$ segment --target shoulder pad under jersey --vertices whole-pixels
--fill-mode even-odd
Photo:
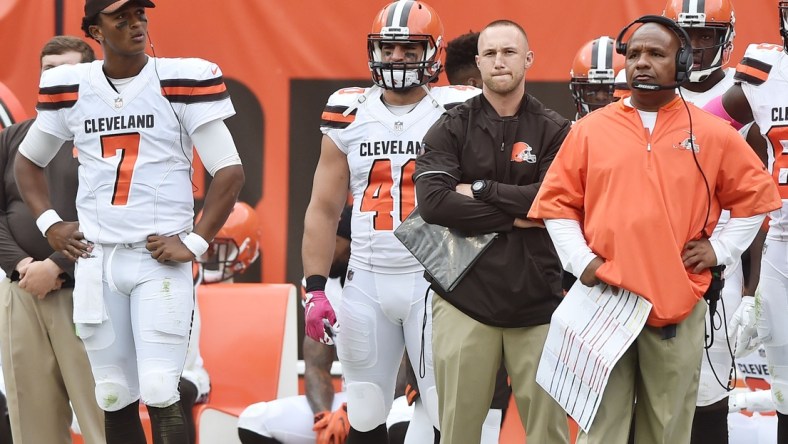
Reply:
[[[757,86],[766,81],[772,69],[784,55],[783,46],[765,43],[749,45],[741,62],[737,65],[734,79],[738,82],[748,83]]]
[[[222,72],[218,65],[207,60],[196,58],[173,59],[167,58],[159,58],[154,60],[156,64],[156,72],[160,79],[163,95],[172,102],[189,103],[217,101],[230,97],[223,79]]]
[[[36,108],[39,110],[55,110],[72,107],[78,99],[79,93],[80,80],[89,75],[91,63],[82,63],[73,65],[69,64],[61,65],[43,72],[40,81],[38,98]],[[103,63],[99,61],[94,63]]]
[[[452,108],[481,93],[482,89],[467,85],[449,85],[451,86],[435,87],[430,90],[430,94],[447,110]]]
[[[321,116],[321,128],[343,129],[350,125],[355,119],[358,106],[365,101],[370,88],[351,87],[341,89],[333,93],[329,98]],[[351,112],[347,112],[350,108]]]

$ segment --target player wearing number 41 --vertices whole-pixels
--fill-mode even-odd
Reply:
[[[421,340],[427,285],[420,264],[394,236],[393,231],[416,205],[412,178],[416,157],[421,151],[421,141],[428,128],[446,109],[479,93],[478,89],[470,87],[429,87],[442,70],[443,26],[436,12],[424,2],[407,0],[388,4],[378,13],[368,38],[369,66],[374,83],[373,87],[340,89],[329,98],[322,117],[321,129],[324,135],[310,203],[306,212],[302,254],[304,273],[307,277],[306,334],[315,340],[331,342],[323,323],[336,324],[337,316],[324,294],[324,287],[331,262],[337,223],[350,188],[353,195],[351,254],[341,307],[337,309],[341,329],[337,342],[337,351],[347,385],[348,416],[351,426],[348,443],[386,443],[386,416],[393,399],[395,379],[404,348],[408,351],[414,369],[422,368],[419,388],[434,427],[438,427],[437,404],[431,356],[431,317],[428,312],[423,345]],[[423,348],[424,362],[420,363]]]
[[[200,59],[170,59],[150,57],[145,53],[149,38],[146,9],[155,7],[150,0],[86,0],[82,26],[87,35],[100,43],[105,59],[86,64],[59,67],[45,72],[41,79],[37,118],[17,154],[15,172],[19,189],[51,246],[76,260],[74,299],[74,319],[79,336],[83,339],[94,375],[96,400],[105,413],[107,443],[145,443],[138,411],[139,398],[148,406],[155,442],[184,443],[189,438],[179,397],[178,384],[186,355],[194,300],[191,262],[204,251],[231,212],[245,177],[232,137],[222,120],[235,114],[218,66]],[[51,205],[42,168],[53,158],[65,140],[73,140],[79,151],[78,222],[62,221]],[[193,227],[192,166],[193,144],[213,179],[206,193],[203,218]]]
[[[763,250],[759,287],[755,297],[744,297],[731,323],[731,336],[736,336],[736,355],[741,356],[754,350],[763,341],[772,379],[772,391],[778,414],[778,443],[788,442],[788,324],[784,321],[788,310],[788,267],[788,112],[788,47],[788,1],[779,1],[778,6],[780,31],[784,45],[762,44],[750,44],[736,70],[735,83],[721,98],[706,105],[705,109],[725,118],[737,127],[755,121],[768,145],[767,155],[769,169],[779,190],[783,206],[770,214],[769,228]]]

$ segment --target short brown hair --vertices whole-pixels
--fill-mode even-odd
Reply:
[[[47,42],[41,50],[40,59],[49,55],[58,55],[73,51],[81,54],[81,61],[84,63],[95,61],[95,54],[93,50],[86,42],[79,38],[71,36],[55,36]]]
[[[527,43],[528,38],[524,28],[515,22],[510,20],[504,19],[499,19],[501,20],[496,20],[488,24],[482,31],[483,31],[489,28],[503,26],[508,26],[516,28],[523,36]]]

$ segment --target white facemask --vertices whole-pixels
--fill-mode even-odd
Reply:
[[[383,78],[384,86],[396,88],[406,88],[411,86],[415,86],[420,84],[419,70],[383,70],[381,73]]]

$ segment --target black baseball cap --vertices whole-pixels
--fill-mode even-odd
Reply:
[[[116,11],[127,3],[131,1],[144,7],[149,8],[154,8],[155,4],[149,0],[86,0],[84,9],[85,17],[91,17],[101,13],[112,13]]]

